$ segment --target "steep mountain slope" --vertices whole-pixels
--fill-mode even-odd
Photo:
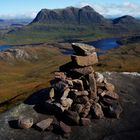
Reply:
[[[43,9],[38,13],[36,17],[33,21],[32,23],[36,23],[36,22],[40,23],[55,24],[59,23],[64,24],[75,24],[82,25],[89,24],[87,25],[99,24],[103,24],[108,23],[108,20],[103,17],[103,16],[98,13],[92,8],[90,6],[86,6],[82,8],[80,8],[68,7],[64,9],[54,9],[56,10]]]

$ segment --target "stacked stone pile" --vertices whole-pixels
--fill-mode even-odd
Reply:
[[[67,63],[60,67],[60,71],[55,73],[55,79],[51,82],[51,86],[49,95],[49,99],[46,101],[45,106],[49,113],[52,112],[52,114],[59,118],[59,126],[64,134],[68,136],[71,131],[70,125],[82,125],[87,126],[91,124],[91,119],[101,119],[105,117],[110,117],[119,118],[122,111],[122,109],[119,103],[119,97],[115,90],[114,85],[108,82],[101,73],[94,71],[93,65],[98,63],[98,59],[97,54],[94,47],[85,44],[77,43],[73,43],[72,46],[75,52],[75,54],[71,56],[71,62]],[[44,120],[36,125],[44,130],[50,126],[53,121],[51,118],[51,123],[48,122],[49,118],[48,120]]]

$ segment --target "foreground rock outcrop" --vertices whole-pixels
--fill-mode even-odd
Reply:
[[[140,112],[139,108],[140,104],[140,98],[139,93],[140,89],[139,85],[140,77],[138,74],[134,73],[126,73],[106,72],[102,74],[108,81],[114,85],[117,92],[120,98],[121,104],[123,108],[123,112],[121,115],[120,119],[107,119],[109,118],[105,117],[102,119],[94,119],[89,122],[87,118],[86,121],[83,121],[84,125],[86,123],[91,125],[87,126],[72,126],[72,130],[71,134],[68,139],[71,140],[91,140],[93,139],[98,140],[102,139],[107,140],[113,139],[111,140],[118,140],[118,139],[122,140],[126,139],[129,140],[136,139],[140,139],[140,126],[138,122],[140,121]],[[12,140],[10,139],[19,140],[36,140],[34,139],[40,140],[44,139],[45,140],[50,140],[57,139],[59,140],[66,139],[61,137],[61,135],[58,135],[57,126],[58,125],[53,125],[56,129],[54,132],[50,131],[45,131],[41,132],[33,126],[32,128],[28,129],[19,129],[17,126],[17,122],[14,120],[19,120],[17,119],[21,116],[25,116],[29,118],[33,118],[35,124],[41,121],[49,118],[53,118],[55,123],[57,122],[54,118],[54,115],[48,115],[44,112],[42,111],[41,113],[37,110],[35,108],[38,104],[42,104],[42,98],[48,98],[49,90],[45,89],[34,94],[28,98],[25,102],[26,103],[21,104],[14,108],[0,115],[0,139],[5,140]]]
[[[44,89],[28,98],[25,102],[25,104],[22,104],[14,109],[0,116],[1,120],[1,126],[3,126],[0,130],[0,137],[5,140],[8,139],[37,139],[45,139],[49,140],[54,139],[62,139],[66,138],[71,139],[89,139],[118,139],[118,135],[120,139],[129,139],[132,134],[137,138],[139,137],[139,133],[140,128],[138,123],[136,122],[140,120],[140,113],[138,109],[140,104],[136,101],[140,99],[139,94],[140,87],[139,89],[139,74],[138,76],[115,73],[103,73],[95,72],[93,65],[98,62],[98,59],[95,51],[91,46],[81,47],[83,45],[79,44],[72,44],[74,48],[83,51],[76,51],[75,57],[89,57],[84,61],[84,65],[78,62],[78,59],[72,59],[72,61],[60,67],[60,71],[55,73],[55,79],[51,81],[51,87],[48,89]],[[93,53],[96,57],[93,58],[89,56],[93,55]],[[7,130],[5,134],[2,131]],[[122,114],[122,112],[122,106],[124,110]],[[132,133],[128,132],[132,130]],[[136,113],[138,115],[133,115]],[[31,105],[24,105],[29,104]]]

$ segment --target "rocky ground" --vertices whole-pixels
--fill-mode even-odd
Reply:
[[[75,52],[71,57],[71,62],[65,64],[60,66],[59,69],[60,71],[55,72],[55,78],[50,81],[51,87],[43,89],[33,94],[29,97],[21,104],[7,112],[3,113],[0,117],[1,126],[0,133],[0,138],[5,140],[10,139],[10,140],[23,139],[29,140],[36,139],[45,139],[49,140],[54,139],[90,139],[108,139],[137,139],[140,137],[139,132],[139,118],[140,120],[139,101],[140,100],[139,93],[140,88],[139,86],[140,74],[135,72],[136,73],[131,73],[125,72],[121,73],[113,72],[109,72],[99,73],[94,70],[94,64],[98,63],[98,58],[94,47],[87,45],[79,43],[73,43],[72,46]]]
[[[139,93],[140,89],[139,85],[140,75],[136,73],[126,73],[107,72],[102,74],[107,78],[107,80],[110,82],[114,84],[116,88],[116,92],[118,93],[120,97],[120,101],[123,108],[123,112],[120,117],[120,119],[118,119],[104,118],[99,120],[97,119],[93,119],[90,125],[86,127],[84,126],[73,126],[72,128],[72,132],[69,138],[67,139],[74,140],[90,140],[94,139],[99,140],[103,139],[106,140],[125,140],[123,139],[132,140],[139,139],[140,137],[140,123],[139,125],[140,117],[140,108],[139,110],[140,104],[140,97]],[[58,139],[60,140],[65,139],[60,135],[59,134],[59,130],[55,129],[57,130],[53,132],[47,131],[40,131],[33,126],[32,128],[28,129],[18,129],[16,120],[20,117],[18,116],[25,115],[31,117],[33,117],[36,122],[37,122],[43,119],[50,117],[54,118],[54,116],[49,115],[49,116],[42,112],[38,113],[38,111],[33,107],[37,104],[42,102],[47,96],[48,91],[49,90],[45,89],[38,92],[36,93],[31,96],[23,103],[9,111],[6,112],[0,115],[0,139],[5,140],[35,140],[33,139],[42,140],[51,140]]]

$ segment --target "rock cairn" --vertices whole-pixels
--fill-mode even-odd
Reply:
[[[71,56],[71,62],[60,66],[60,71],[55,73],[55,79],[51,82],[51,86],[49,94],[49,99],[45,103],[45,108],[51,113],[57,117],[59,121],[59,126],[63,132],[64,136],[68,136],[71,131],[71,125],[80,125],[87,126],[91,124],[91,119],[101,119],[104,117],[110,117],[119,118],[122,109],[119,103],[119,97],[115,90],[114,85],[108,82],[101,73],[94,71],[93,65],[98,63],[98,59],[97,54],[94,47],[85,44],[77,43],[73,43],[72,46],[75,52],[75,54]],[[53,120],[48,119],[35,124],[43,130],[44,130],[50,126]]]

